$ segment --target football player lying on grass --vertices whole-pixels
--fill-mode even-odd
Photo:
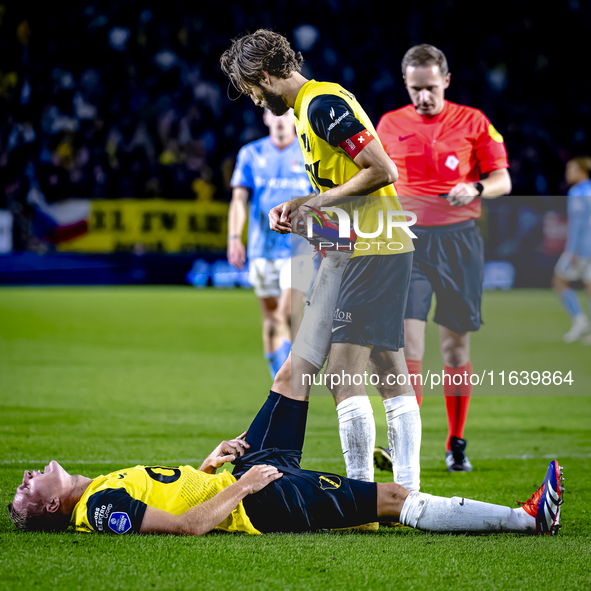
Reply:
[[[22,530],[64,530],[70,525],[77,531],[121,534],[132,533],[161,533],[201,535],[215,529],[250,533],[299,532],[352,527],[373,522],[396,522],[418,529],[436,532],[454,532],[552,534],[558,531],[563,492],[561,468],[556,460],[551,462],[542,485],[522,507],[516,509],[457,497],[444,498],[416,491],[410,492],[395,483],[362,482],[328,473],[303,470],[300,465],[308,407],[308,403],[286,397],[272,391],[247,432],[232,440],[223,442],[211,453],[198,470],[191,467],[136,466],[93,478],[71,475],[54,460],[41,471],[26,471],[9,510],[12,521]],[[215,471],[227,461],[236,464],[233,473]]]

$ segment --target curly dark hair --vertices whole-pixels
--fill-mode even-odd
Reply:
[[[402,61],[402,69],[403,77],[406,73],[407,66],[422,67],[435,65],[439,67],[441,75],[445,77],[449,72],[447,60],[444,53],[434,46],[427,44],[422,44],[411,47],[405,54]]]
[[[296,53],[291,47],[287,39],[280,34],[267,29],[259,29],[253,33],[233,39],[231,47],[224,52],[220,59],[222,71],[228,76],[233,84],[241,93],[248,94],[252,85],[258,84],[262,77],[264,70],[270,75],[283,79],[287,78],[294,72],[300,72],[304,60],[300,52]]]

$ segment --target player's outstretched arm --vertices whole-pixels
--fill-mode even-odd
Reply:
[[[187,511],[181,515],[175,515],[163,510],[148,506],[145,513],[139,533],[163,533],[185,535],[202,535],[212,530],[226,519],[245,497],[262,489],[283,475],[275,467],[266,465],[257,465],[250,469],[237,481],[217,494],[211,499]]]

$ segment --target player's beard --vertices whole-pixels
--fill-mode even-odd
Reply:
[[[284,114],[288,111],[289,107],[285,103],[283,99],[280,95],[276,95],[268,93],[263,94],[264,107],[268,109],[272,114],[276,116],[280,116]]]

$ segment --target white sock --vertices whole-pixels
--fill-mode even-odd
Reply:
[[[375,445],[376,434],[375,421],[373,415],[373,410],[368,396],[353,396],[337,404],[337,411],[339,423],[339,431],[346,468],[348,478],[372,482],[374,478],[373,453]]]
[[[422,424],[418,405],[415,394],[411,391],[410,395],[402,395],[383,401],[386,412],[386,417],[388,429],[388,440],[393,467],[393,481],[412,491],[418,491],[420,487],[420,451],[422,432]]]
[[[481,502],[458,497],[444,498],[414,491],[409,494],[403,506],[400,517],[400,523],[421,530],[439,532],[499,532],[536,533],[535,519],[525,512],[522,508],[512,509],[508,507]]]

